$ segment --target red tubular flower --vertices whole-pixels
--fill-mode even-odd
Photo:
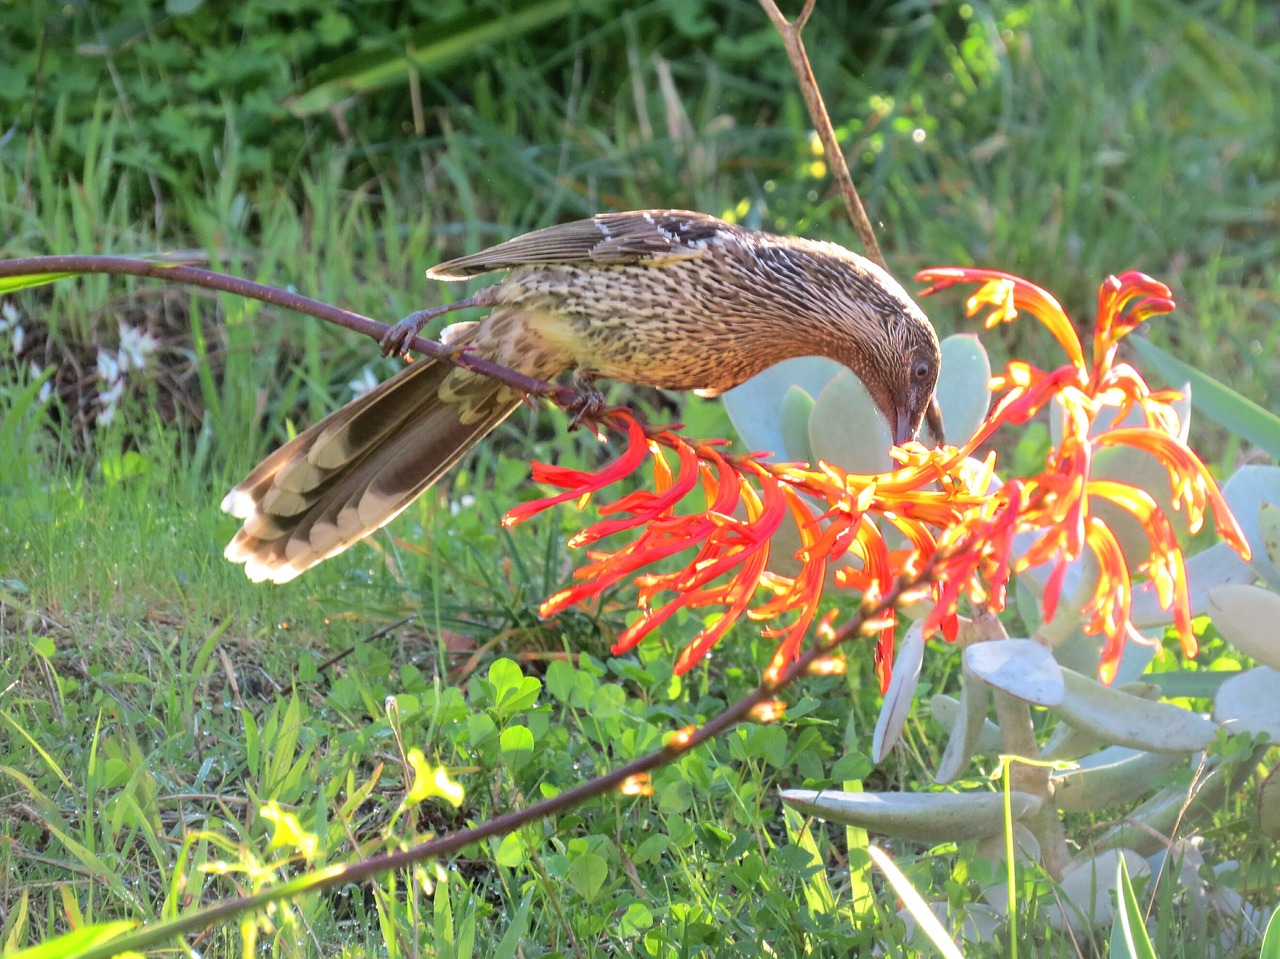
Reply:
[[[627,415],[624,419],[628,432],[628,444],[626,453],[601,470],[591,473],[535,462],[532,472],[534,481],[567,489],[565,493],[519,505],[507,511],[502,520],[502,525],[508,527],[516,525],[554,505],[573,499],[578,500],[579,509],[584,507],[593,493],[633,473],[643,460],[647,448],[643,426]]]
[[[918,278],[935,281],[928,293],[960,282],[977,281],[985,285],[967,304],[971,314],[986,304],[995,308],[987,323],[1011,320],[1020,308],[1032,313],[1051,330],[1067,354],[1068,364],[1046,374],[1025,364],[1010,363],[1003,376],[993,377],[993,388],[1007,390],[979,432],[984,438],[1004,422],[1021,423],[1037,413],[1054,397],[1062,408],[1062,439],[1048,457],[1045,471],[1026,480],[1028,496],[1017,523],[1020,529],[1037,531],[1039,536],[1014,567],[1019,570],[1046,563],[1053,564],[1044,588],[1045,618],[1053,616],[1066,567],[1087,546],[1095,558],[1099,574],[1094,598],[1085,605],[1086,630],[1106,635],[1099,675],[1108,682],[1113,677],[1126,637],[1133,631],[1127,619],[1131,594],[1130,572],[1113,534],[1090,510],[1090,496],[1101,496],[1134,515],[1148,532],[1152,550],[1136,564],[1136,570],[1153,577],[1162,606],[1171,610],[1185,652],[1194,654],[1184,562],[1167,517],[1147,492],[1092,477],[1092,450],[1122,444],[1150,453],[1167,468],[1176,507],[1186,508],[1191,531],[1200,527],[1207,504],[1212,506],[1219,535],[1247,557],[1249,548],[1205,466],[1178,438],[1179,421],[1172,391],[1152,392],[1132,367],[1115,362],[1117,343],[1141,322],[1174,308],[1167,287],[1137,271],[1106,279],[1100,290],[1091,364],[1086,360],[1074,328],[1055,298],[1023,280],[989,270],[928,270]],[[1146,423],[1143,427],[1117,428],[1091,436],[1095,424],[1111,428],[1136,405],[1142,409]]]
[[[610,552],[593,548],[571,584],[539,608],[546,617],[630,579],[638,590],[639,617],[616,639],[614,653],[626,651],[683,610],[719,609],[681,650],[675,668],[682,673],[701,659],[735,622],[745,618],[761,623],[764,635],[780,641],[766,675],[776,678],[797,655],[817,616],[829,572],[839,587],[860,591],[865,602],[886,592],[896,578],[932,564],[926,632],[955,638],[961,603],[1002,611],[1010,574],[1050,563],[1043,596],[1045,619],[1053,616],[1068,565],[1088,551],[1097,567],[1096,588],[1081,610],[1086,630],[1106,637],[1099,674],[1110,682],[1128,636],[1133,574],[1151,577],[1162,607],[1171,610],[1185,652],[1194,654],[1185,566],[1169,520],[1149,492],[1093,475],[1095,449],[1121,445],[1139,449],[1159,459],[1169,476],[1176,508],[1185,509],[1193,532],[1211,508],[1219,534],[1247,557],[1248,547],[1208,471],[1180,439],[1174,391],[1151,391],[1132,367],[1115,362],[1117,343],[1144,320],[1173,308],[1167,287],[1135,271],[1109,278],[1102,286],[1090,357],[1057,299],[1025,280],[990,270],[938,269],[919,274],[931,293],[965,281],[983,284],[968,302],[969,313],[990,307],[986,325],[1011,321],[1023,310],[1040,320],[1063,348],[1067,362],[1049,372],[1015,360],[990,381],[1000,396],[984,423],[958,448],[927,449],[916,443],[894,451],[895,469],[872,477],[847,473],[831,465],[774,464],[721,451],[722,442],[690,443],[671,430],[647,429],[625,412],[611,413],[604,424],[627,431],[627,450],[595,473],[535,464],[533,477],[563,491],[513,508],[503,520],[510,526],[558,503],[576,499],[580,509],[601,489],[635,472],[647,458],[654,465],[653,491],[637,490],[599,508],[602,518],[568,540],[577,549],[630,531],[635,538]],[[1057,399],[1063,438],[1050,452],[1041,471],[988,493],[994,471],[994,454],[975,467],[969,459],[1002,424],[1023,425]],[[1106,500],[1133,515],[1148,533],[1147,555],[1125,558],[1113,533],[1091,509],[1093,499]],[[784,577],[769,569],[773,536],[789,517],[798,531],[800,572]],[[885,685],[892,665],[894,616],[877,620],[877,672]],[[888,524],[904,535],[906,548],[891,550],[880,531]],[[1134,408],[1141,409],[1145,426],[1112,428]],[[1030,547],[1015,555],[1015,535],[1034,533]],[[678,567],[653,572],[654,565],[673,561]],[[829,612],[817,630],[831,630]]]

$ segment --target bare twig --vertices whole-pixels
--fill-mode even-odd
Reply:
[[[758,0],[781,37],[800,89],[823,148],[827,164],[836,179],[849,216],[858,234],[868,258],[887,270],[887,265],[864,207],[852,179],[803,44],[801,34],[814,9],[816,0],[807,0],[800,14],[792,21],[787,20],[777,6],[775,0]]]
[[[197,267],[164,261],[118,256],[65,255],[30,257],[0,260],[0,278],[47,276],[52,279],[90,273],[139,276],[192,285],[234,294],[310,315],[379,340],[389,327],[373,319],[311,298],[245,279]],[[579,395],[573,390],[530,377],[463,351],[453,351],[437,342],[417,336],[409,344],[416,352],[460,366],[490,377],[528,394],[545,398],[562,406],[570,405]]]
[[[807,0],[798,16],[789,22],[777,7],[775,0],[759,0],[760,4],[780,35],[823,149],[827,165],[838,183],[848,215],[856,230],[868,258],[888,272],[887,264],[850,172],[808,58],[801,34],[815,7],[817,0]],[[928,427],[936,442],[945,442],[943,416],[935,394],[927,410]]]

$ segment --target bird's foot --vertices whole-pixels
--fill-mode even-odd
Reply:
[[[380,342],[381,352],[386,356],[407,354],[410,343],[419,333],[426,324],[436,317],[455,310],[484,305],[474,296],[462,300],[414,312],[405,317],[386,331]]]
[[[584,424],[592,425],[598,422],[607,409],[606,399],[603,393],[595,384],[594,375],[580,371],[573,375],[573,383],[578,394],[565,410],[570,416],[570,428],[573,429]]]

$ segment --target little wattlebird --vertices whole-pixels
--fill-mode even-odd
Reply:
[[[450,310],[478,306],[491,310],[481,321],[454,324],[441,337],[447,344],[545,381],[572,369],[576,385],[589,391],[596,377],[713,397],[786,358],[817,355],[832,358],[857,373],[888,422],[896,444],[915,438],[931,400],[940,365],[939,343],[929,320],[895,280],[873,263],[835,244],[769,235],[694,212],[657,210],[609,214],[542,229],[434,267],[427,276],[456,281],[494,271],[508,271],[504,279],[466,299],[411,315],[389,330],[382,343],[385,353],[400,353],[430,318]],[[224,498],[222,508],[245,522],[224,553],[255,581],[285,582],[387,524],[521,404],[524,395],[506,384],[443,360],[421,359],[277,449]]]

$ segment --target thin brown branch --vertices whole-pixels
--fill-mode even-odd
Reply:
[[[802,94],[823,148],[827,164],[838,184],[850,219],[856,230],[868,258],[888,272],[886,261],[851,175],[808,58],[801,34],[815,7],[817,0],[807,0],[795,21],[788,21],[777,6],[775,0],[758,0],[781,37]],[[926,414],[929,428],[937,444],[945,442],[943,416],[935,394]]]
[[[379,340],[389,327],[376,320],[314,299],[260,283],[194,266],[122,256],[61,255],[18,258],[0,261],[0,278],[63,274],[67,277],[89,273],[137,276],[187,284],[234,294],[313,316]],[[409,344],[416,352],[455,364],[493,378],[528,394],[546,398],[562,406],[571,404],[578,395],[572,389],[553,385],[464,352],[457,353],[437,342],[418,336]]]
[[[849,216],[857,232],[868,258],[887,270],[887,265],[871,224],[851,176],[807,55],[801,36],[802,30],[812,14],[816,0],[807,0],[800,14],[792,21],[788,21],[777,6],[775,0],[759,0],[761,6],[777,30],[782,40],[802,94],[823,148],[827,164],[837,182]]]

